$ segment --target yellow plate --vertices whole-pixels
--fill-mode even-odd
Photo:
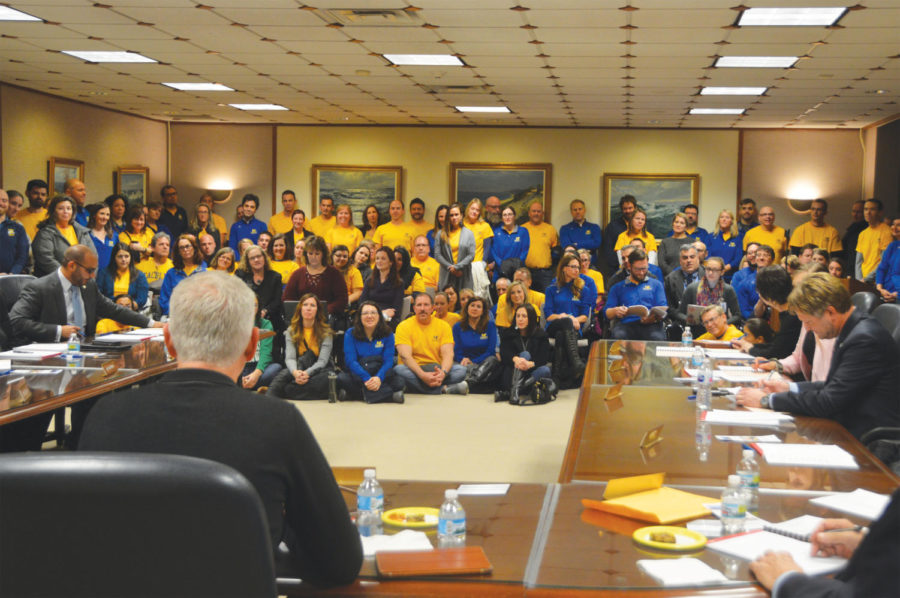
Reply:
[[[705,546],[707,538],[701,534],[683,527],[673,526],[648,526],[636,530],[633,534],[633,539],[640,544],[659,550],[681,551],[696,550]],[[659,542],[651,539],[651,534],[656,532],[667,532],[672,534],[676,538],[676,543]]]
[[[433,527],[438,524],[439,513],[439,509],[431,507],[403,507],[389,510],[383,513],[382,517],[382,521],[387,524],[400,527],[413,528],[420,528]],[[407,521],[408,515],[424,515],[424,521]]]

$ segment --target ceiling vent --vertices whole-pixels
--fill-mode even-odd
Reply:
[[[358,9],[347,8],[343,9],[325,9],[316,11],[327,23],[338,23],[345,26],[366,27],[419,27],[425,23],[417,13],[400,9]]]

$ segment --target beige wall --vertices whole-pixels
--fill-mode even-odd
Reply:
[[[430,209],[449,200],[449,162],[550,162],[553,166],[551,221],[558,226],[570,220],[567,205],[575,196],[586,200],[589,220],[600,221],[603,173],[669,173],[701,174],[700,217],[704,224],[722,207],[733,209],[736,200],[738,137],[737,131],[590,130],[555,129],[306,127],[284,126],[278,128],[277,189],[292,188],[298,192],[301,206],[310,205],[310,168],[312,164],[403,165],[405,181],[404,198],[422,197]]]
[[[743,137],[743,196],[755,198],[758,205],[771,204],[776,210],[776,224],[786,228],[794,228],[810,218],[791,212],[784,199],[796,183],[809,183],[817,192],[817,196],[829,201],[828,221],[842,232],[848,224],[851,204],[863,195],[863,154],[858,131],[781,131],[771,130],[759,131],[747,130]]]
[[[164,183],[166,173],[167,136],[165,123],[126,115],[0,84],[0,132],[2,136],[2,180],[4,186],[24,192],[27,181],[34,178],[48,179],[48,160],[51,156],[82,160],[85,164],[85,182],[88,193],[88,203],[100,201],[114,192],[113,175],[117,167],[139,165],[149,167],[151,196]]]

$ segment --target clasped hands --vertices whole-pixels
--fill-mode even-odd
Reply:
[[[534,362],[519,356],[513,356],[513,363],[515,368],[522,371],[528,371],[534,367]]]
[[[294,370],[293,374],[296,384],[302,385],[308,382],[310,377],[304,370]]]

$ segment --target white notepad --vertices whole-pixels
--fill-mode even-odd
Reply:
[[[844,469],[859,469],[859,466],[852,455],[837,445],[811,444],[777,444],[759,443],[758,446],[768,464],[779,466],[789,466],[812,467]]]
[[[761,530],[729,536],[719,539],[709,541],[706,546],[712,550],[726,554],[745,561],[753,561],[768,551],[784,551],[789,553],[803,572],[809,575],[820,575],[832,573],[840,570],[846,565],[847,559],[836,557],[815,557],[810,555],[811,549],[811,544],[776,533]]]
[[[735,349],[706,349],[705,352],[706,356],[715,360],[752,360],[756,357]]]
[[[810,500],[811,503],[822,506],[844,513],[873,521],[881,517],[889,502],[891,496],[875,493],[861,488],[851,492],[833,494],[816,498]]]
[[[715,409],[706,412],[704,416],[704,421],[709,424],[722,425],[756,426],[761,427],[777,427],[788,422],[793,421],[793,417],[788,414],[777,412],[767,411],[748,411],[726,410]]]
[[[824,519],[813,515],[804,515],[789,520],[777,523],[767,523],[764,527],[765,530],[783,535],[800,540],[808,543],[812,534],[819,526]]]
[[[694,352],[694,348],[685,346],[661,346],[656,348],[656,355],[659,357],[673,357],[687,359],[691,358]]]
[[[727,583],[728,579],[720,572],[698,559],[685,557],[674,559],[642,559],[637,561],[637,567],[663,586],[695,586]]]

